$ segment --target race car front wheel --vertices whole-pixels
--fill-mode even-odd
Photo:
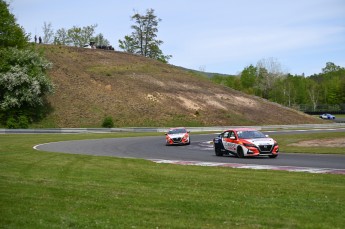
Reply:
[[[242,147],[238,147],[237,150],[237,155],[239,158],[243,158],[244,156],[243,150]]]

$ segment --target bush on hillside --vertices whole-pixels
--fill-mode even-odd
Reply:
[[[33,120],[35,118],[30,115],[38,116],[38,112],[43,110],[38,108],[46,105],[44,99],[46,95],[53,92],[53,85],[47,75],[45,74],[46,70],[50,68],[51,64],[40,55],[31,50],[21,50],[13,48],[8,48],[6,49],[0,49],[0,56],[2,60],[0,67],[0,112],[4,115],[0,115],[2,123],[6,122],[11,116],[15,119],[24,113],[29,118]]]
[[[114,127],[114,123],[112,117],[105,117],[103,121],[102,126],[104,128],[112,128]]]

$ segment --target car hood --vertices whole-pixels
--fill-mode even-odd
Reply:
[[[175,138],[182,137],[186,135],[186,133],[178,133],[176,134],[167,134],[167,136],[169,136],[171,138]]]
[[[258,146],[259,145],[272,145],[274,144],[274,140],[271,138],[261,138],[257,139],[247,139],[245,140],[253,144]]]

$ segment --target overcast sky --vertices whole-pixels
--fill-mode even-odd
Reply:
[[[130,26],[134,23],[129,19],[136,11],[144,15],[147,9],[155,9],[155,15],[163,20],[159,23],[158,39],[164,42],[161,48],[164,54],[173,56],[169,62],[174,65],[209,72],[229,74],[237,74],[251,64],[255,65],[261,59],[275,58],[282,66],[282,70],[288,73],[310,75],[321,72],[323,67],[330,61],[345,68],[345,0],[135,0],[21,0],[7,0],[10,4],[10,10],[16,16],[18,22],[32,38],[36,35],[43,36],[42,29],[44,22],[52,24],[54,31],[61,28],[69,29],[76,25],[81,27],[97,24],[96,33],[102,33],[118,51],[118,40],[132,32]]]

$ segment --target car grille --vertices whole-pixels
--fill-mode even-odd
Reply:
[[[273,146],[271,145],[259,145],[260,152],[263,153],[270,153],[272,149]]]
[[[178,138],[172,138],[172,139],[174,143],[178,143],[181,142],[182,137],[181,139],[181,137],[176,137]]]

